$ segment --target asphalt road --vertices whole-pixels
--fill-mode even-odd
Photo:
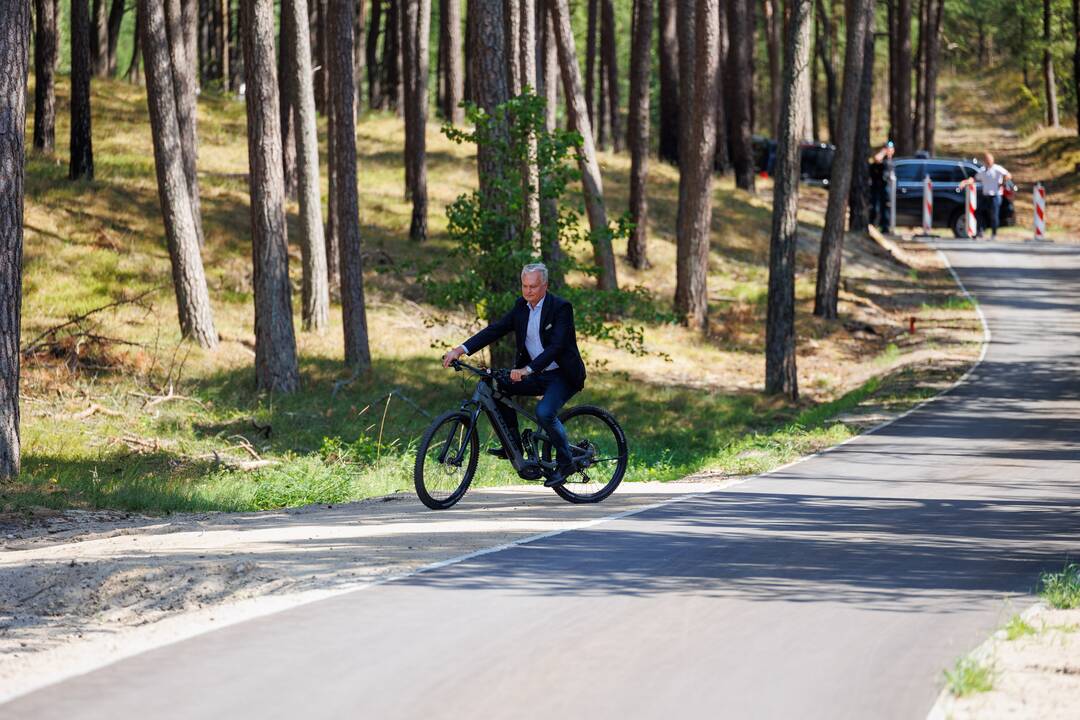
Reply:
[[[62,718],[577,718],[923,718],[941,686],[941,671],[1029,602],[1040,570],[1060,568],[1067,555],[1080,553],[1080,248],[1048,245],[945,243],[957,272],[981,302],[995,337],[985,360],[966,383],[921,411],[831,452],[745,484],[255,620],[152,651],[0,705],[2,720]]]

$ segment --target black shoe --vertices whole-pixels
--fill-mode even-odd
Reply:
[[[501,447],[489,448],[487,451],[488,454],[497,458],[504,459],[509,459],[508,453],[504,447],[500,446]],[[518,451],[519,455],[524,453],[519,449]]]
[[[566,476],[561,471],[557,471],[544,481],[544,487],[555,487],[564,484],[566,481]]]
[[[578,470],[575,462],[568,465],[559,467],[554,474],[549,477],[544,483],[545,487],[554,487],[564,484],[569,476],[573,475]]]

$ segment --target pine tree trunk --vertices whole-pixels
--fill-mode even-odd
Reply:
[[[755,187],[755,171],[752,148],[752,114],[753,94],[752,71],[752,45],[754,41],[753,19],[750,10],[750,0],[728,0],[729,17],[730,45],[727,71],[731,102],[732,159],[734,167],[736,187],[752,192]]]
[[[936,153],[936,103],[937,85],[940,63],[940,48],[942,24],[945,0],[934,0],[930,3],[933,9],[932,20],[927,47],[925,105],[923,148],[932,156]]]
[[[443,116],[454,125],[460,125],[463,120],[463,110],[460,106],[463,99],[464,89],[463,57],[462,52],[462,33],[461,0],[446,0],[446,16],[440,20],[446,32],[446,50],[444,70],[444,89]]]
[[[283,7],[279,24],[278,60],[277,65],[278,94],[280,99],[280,122],[282,149],[282,169],[285,195],[287,199],[296,200],[298,191],[297,166],[297,144],[295,139],[294,110],[292,103],[292,94],[288,90],[290,69],[296,62],[294,41],[286,27]],[[285,6],[290,0],[282,0]]]
[[[325,229],[325,252],[327,259],[328,280],[331,296],[340,299],[340,247],[336,206],[338,193],[337,189],[338,169],[338,163],[333,160],[336,156],[336,136],[332,97],[330,97],[326,108],[327,124],[327,159],[328,193],[327,201],[328,211]]]
[[[912,12],[912,0],[897,0],[897,80],[898,84],[896,96],[897,104],[897,118],[896,151],[897,155],[911,155],[914,151],[914,136],[912,124],[912,95],[911,91],[912,73],[912,54],[910,33]]]
[[[790,17],[784,50],[784,91],[781,102],[780,128],[774,174],[773,207],[769,265],[769,286],[767,308],[765,393],[783,394],[795,401],[798,397],[795,324],[795,274],[800,166],[800,140],[798,130],[803,124],[805,86],[809,83],[810,36],[812,0],[789,0]]]
[[[1048,125],[1055,128],[1060,127],[1054,66],[1050,45],[1053,40],[1051,23],[1052,17],[1050,0],[1043,0],[1043,40],[1044,44],[1043,57],[1043,70],[1046,104],[1046,120]]]
[[[696,0],[679,0],[677,7],[678,29],[678,61],[680,83],[679,90],[679,112],[678,135],[681,140],[689,137],[693,118],[693,96],[695,80],[694,74],[696,25]],[[679,142],[679,163],[680,175],[678,209],[676,224],[677,228],[681,226],[681,213],[686,204],[684,195],[688,185],[682,180],[686,169],[687,157],[697,150],[686,143]]]
[[[242,25],[243,8],[241,2],[237,0],[234,11],[233,0],[226,0],[229,4],[228,32],[230,40],[230,53],[228,61],[228,68],[229,86],[233,91],[238,91],[242,82],[244,61],[243,46],[240,29]]]
[[[407,194],[412,200],[412,214],[410,226],[410,237],[415,243],[427,239],[427,207],[426,138],[425,134],[428,109],[428,85],[430,20],[431,0],[404,0],[403,54],[407,96],[405,106],[406,151],[404,161],[408,169],[407,176],[410,183]]]
[[[302,260],[302,326],[304,330],[322,333],[329,325],[329,293],[327,259],[322,216],[317,128],[311,60],[310,36],[306,0],[283,0],[281,18],[283,32],[288,39],[292,62],[286,68],[288,74],[286,86],[294,116],[297,153],[296,162],[300,217],[300,244]]]
[[[512,98],[521,94],[523,85],[520,50],[521,29],[520,24],[520,0],[504,0],[504,16],[506,24],[506,36],[508,45],[507,54],[509,69],[510,91]]]
[[[600,0],[586,0],[587,6],[586,55],[585,86],[585,100],[591,127],[595,132],[598,128],[597,108],[595,95],[597,74],[596,69],[596,61],[600,56],[598,49],[598,26],[599,4]],[[595,134],[593,140],[597,139]]]
[[[658,0],[660,33],[659,42],[659,54],[660,117],[658,158],[664,161],[678,165],[679,107],[679,86],[677,0]]]
[[[820,110],[819,74],[820,56],[816,49],[821,34],[820,17],[815,16],[813,23],[814,41],[814,51],[812,55],[811,65],[810,88],[811,138],[815,141],[822,139],[819,108]]]
[[[108,0],[92,0],[90,46],[92,61],[92,71],[95,76],[104,77],[108,75]]]
[[[181,148],[183,141],[178,118],[176,93],[163,4],[154,0],[139,0],[137,14],[145,67],[148,106],[153,144],[159,198],[172,269],[172,276],[182,334],[207,348],[217,347],[218,336],[214,326],[206,279],[200,252]]]
[[[381,109],[385,107],[385,100],[382,85],[382,68],[378,59],[379,38],[383,33],[382,29],[384,21],[382,12],[383,0],[372,0],[371,14],[366,45],[366,66],[368,78],[368,97],[369,107],[373,109]]]
[[[142,57],[141,42],[141,32],[135,31],[132,44],[132,53],[125,79],[129,83],[138,85],[142,83],[142,76],[140,68],[140,62]],[[134,7],[135,15],[135,20],[136,28],[138,28],[140,21],[138,15],[138,4]]]
[[[648,230],[647,178],[648,172],[651,58],[652,46],[653,0],[634,0],[631,33],[630,102],[628,122],[628,140],[631,156],[629,214],[634,226],[628,245],[628,258],[633,268],[642,269],[649,267],[647,248]]]
[[[360,108],[364,96],[363,87],[363,79],[365,75],[366,55],[366,0],[356,0],[356,15],[354,25],[354,80],[355,84],[354,99],[354,120],[359,120]]]
[[[556,129],[559,78],[559,72],[556,43],[549,6],[553,0],[537,0],[538,27],[543,27],[541,54],[543,61],[543,94],[546,101],[545,128],[548,133]],[[543,238],[542,259],[549,267],[549,281],[553,287],[560,287],[564,280],[563,264],[565,260],[559,236],[557,201],[553,198],[543,198],[540,204],[541,221]]]
[[[605,58],[606,82],[606,98],[608,103],[607,120],[610,128],[609,137],[613,151],[619,152],[623,151],[622,140],[623,136],[619,114],[619,84],[615,13],[613,0],[602,0],[601,37],[602,50]]]
[[[109,76],[115,76],[117,72],[117,58],[118,42],[123,18],[126,8],[126,0],[112,0],[107,22],[107,58],[106,71]]]
[[[495,115],[495,109],[510,100],[509,56],[517,46],[507,37],[506,6],[501,0],[470,0],[468,4],[469,33],[475,42],[471,47],[470,65],[472,100],[490,115]],[[493,129],[492,143],[481,143],[477,149],[477,166],[480,201],[485,211],[503,215],[511,211],[499,201],[498,184],[506,181],[509,169],[504,166],[504,160],[492,145],[509,143],[509,127],[501,120]],[[508,341],[504,340],[489,346],[492,367],[510,367],[514,359],[514,350]],[[490,307],[486,312],[488,321],[496,320],[506,309]],[[495,290],[512,289],[515,278],[507,278],[505,286],[489,288]]]
[[[836,319],[848,198],[851,185],[857,129],[857,122],[840,123],[830,178],[825,224],[820,245],[814,314],[827,319]],[[865,36],[869,29],[873,10],[873,0],[851,0],[852,10],[848,27],[843,75],[844,79],[841,100],[840,115],[845,118],[857,118],[860,104]]]
[[[537,136],[530,131],[526,139],[527,158],[523,170],[523,179],[525,186],[525,201],[523,209],[522,225],[535,254],[539,255],[542,250],[542,236],[540,202],[540,187]],[[519,64],[523,91],[527,88],[535,94],[537,90],[536,44],[536,0],[516,0],[519,11],[519,21],[518,25],[520,33],[515,50],[519,56]]]
[[[718,23],[718,33],[719,47],[717,68],[719,88],[717,95],[716,112],[716,154],[714,169],[718,172],[724,174],[731,170],[731,161],[729,127],[730,121],[727,104],[727,58],[730,43],[727,22],[727,0],[720,0]]]
[[[818,15],[821,19],[821,31],[818,36],[817,49],[822,67],[824,71],[826,84],[826,100],[825,104],[829,141],[835,145],[837,134],[837,88],[836,69],[832,59],[832,52],[830,40],[834,19],[830,20],[823,0],[817,0]]]
[[[55,148],[55,116],[56,112],[55,91],[55,74],[58,44],[57,23],[57,0],[35,0],[36,20],[34,47],[35,96],[33,131],[33,148],[51,154]]]
[[[618,288],[615,263],[604,204],[602,184],[588,113],[582,88],[567,0],[555,0],[549,5],[557,42],[569,123],[584,139],[578,154],[578,159],[594,250],[594,260],[599,269],[598,283],[601,289],[614,290]]]
[[[243,33],[248,138],[249,176],[253,249],[255,322],[255,368],[257,389],[289,394],[297,390],[300,382],[293,322],[288,262],[278,87],[275,76],[274,25],[274,8],[272,0],[242,0],[244,16]]]
[[[317,111],[328,116],[328,75],[327,38],[328,4],[333,0],[310,0],[310,13],[313,17],[315,26],[313,56],[317,58],[317,69],[313,67],[315,87],[314,92]]]
[[[364,292],[358,205],[356,146],[355,140],[353,63],[353,9],[350,2],[332,2],[328,32],[330,47],[330,78],[331,106],[334,118],[335,153],[331,160],[336,165],[335,198],[334,204],[339,242],[345,363],[357,370],[367,370],[371,364]]]
[[[553,0],[538,0],[538,11],[544,30],[543,36],[544,80],[544,93],[546,101],[546,129],[550,132],[556,128],[559,91],[559,72],[557,48],[551,16],[547,9]]]
[[[20,342],[22,283],[24,180],[25,150],[24,146],[29,54],[30,7],[26,0],[0,0],[0,16],[6,19],[0,26],[0,107],[5,108],[0,114],[0,175],[4,180],[0,185],[0,482],[11,479],[20,472],[21,458],[19,394],[20,374]],[[52,21],[55,28],[55,13]]]
[[[197,141],[196,114],[197,85],[195,78],[195,57],[189,54],[186,40],[182,0],[165,0],[166,26],[170,54],[177,115],[181,136],[181,154],[195,226],[200,248],[205,244],[201,219],[201,206],[197,170]]]
[[[898,118],[898,103],[899,79],[898,71],[897,12],[897,0],[885,0],[887,11],[887,30],[889,65],[889,122],[888,137],[896,143],[900,124]]]
[[[91,67],[90,38],[90,20],[87,0],[71,0],[71,94],[70,159],[69,178],[73,180],[81,178],[92,180],[94,175],[91,124],[90,97]]]
[[[403,60],[403,39],[402,35],[403,21],[403,12],[402,3],[406,0],[389,0],[388,10],[386,22],[386,37],[384,43],[383,63],[385,72],[384,81],[385,92],[388,99],[388,107],[400,116],[403,112],[405,89],[404,85]]]
[[[1076,105],[1078,134],[1080,134],[1080,0],[1072,0],[1072,13],[1074,36],[1073,67],[1074,71],[1073,75],[1074,97],[1077,98]]]
[[[917,10],[918,14],[917,26],[918,30],[914,63],[915,75],[915,93],[913,123],[914,144],[918,147],[925,135],[924,127],[925,109],[925,82],[926,78],[925,67],[926,55],[927,33],[929,22],[927,18],[928,4],[927,0],[918,0]]]
[[[764,8],[766,36],[766,45],[768,61],[770,92],[770,100],[769,113],[771,134],[775,139],[777,131],[780,109],[781,85],[781,54],[780,42],[781,24],[776,0],[764,0]]]
[[[870,178],[869,174],[870,142],[870,130],[872,117],[875,58],[875,38],[873,18],[872,17],[864,39],[863,62],[859,95],[859,103],[851,190],[849,194],[850,214],[849,224],[851,232],[865,232],[870,222]]]
[[[676,309],[685,319],[688,326],[706,330],[708,325],[707,273],[711,231],[712,183],[716,139],[715,118],[719,45],[719,0],[694,0],[694,60],[692,64],[692,80],[684,78],[682,88],[688,90],[689,108],[684,99],[683,112],[690,115],[685,151],[693,147],[693,152],[682,152],[680,160],[680,208],[678,214]]]

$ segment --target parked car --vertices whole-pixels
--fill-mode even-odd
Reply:
[[[800,144],[800,170],[801,180],[812,184],[817,183],[827,187],[836,146],[825,143],[805,141]],[[776,141],[762,136],[753,136],[752,141],[753,154],[756,170],[771,176],[773,172],[777,145]]]
[[[964,210],[964,192],[958,185],[967,178],[975,176],[982,166],[973,161],[949,158],[897,157],[894,162],[897,181],[897,203],[896,226],[921,226],[923,189],[925,178],[929,176],[933,184],[934,205],[933,210],[933,228],[950,228],[956,238],[967,237]],[[1014,187],[1008,182],[1004,191],[1000,214],[1000,226],[1015,225],[1016,220],[1013,199],[1015,192]],[[985,227],[982,213],[978,213],[978,225],[980,232]],[[977,186],[980,203],[982,200],[981,187]]]

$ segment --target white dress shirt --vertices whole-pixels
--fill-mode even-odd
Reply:
[[[527,326],[525,342],[526,349],[531,359],[533,360],[543,353],[544,349],[540,336],[540,323],[543,304],[546,298],[546,293],[535,306],[529,305],[529,318]],[[552,362],[543,371],[553,370],[558,368],[558,363]]]

